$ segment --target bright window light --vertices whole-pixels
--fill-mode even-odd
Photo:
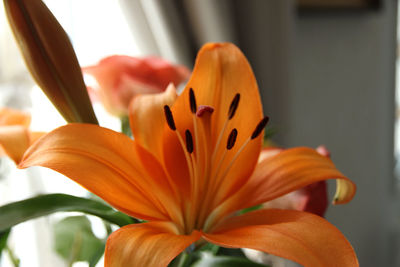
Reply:
[[[110,55],[121,54],[140,57],[141,53],[120,9],[118,1],[111,0],[43,0],[59,21],[70,37],[81,66],[96,64],[102,58]],[[26,86],[20,81],[29,75],[22,64],[15,42],[11,37],[10,31],[7,27],[6,18],[4,14],[3,5],[0,5],[0,84],[2,96],[5,90],[8,90],[19,98],[23,95],[30,99],[31,106],[24,107],[32,112],[32,129],[38,131],[49,131],[66,123],[63,119],[37,86],[23,90],[27,94],[15,93],[14,88]],[[41,193],[65,193],[80,196],[87,196],[87,191],[75,183],[55,172],[41,168],[33,168],[29,170],[17,170],[11,160],[5,159],[0,162],[3,173],[3,165],[7,165],[3,179],[0,179],[0,204],[23,199]],[[16,226],[10,239],[9,243],[17,257],[21,260],[19,267],[39,267],[68,266],[53,251],[52,244],[51,223],[67,215],[61,213],[53,216],[30,221]],[[100,104],[95,104],[94,108],[101,125],[116,130],[120,130],[119,120],[109,115]],[[13,267],[8,255],[4,254],[0,261],[0,267]],[[98,219],[91,219],[94,223],[94,231],[100,234],[102,229]],[[72,266],[76,267],[89,266],[85,263],[78,262]],[[1,105],[8,104],[13,105],[12,101],[0,101]],[[104,264],[101,260],[97,266],[101,266]],[[3,84],[7,84],[7,88],[3,90]],[[13,106],[20,107],[20,103]]]

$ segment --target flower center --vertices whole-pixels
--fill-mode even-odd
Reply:
[[[189,173],[190,181],[190,198],[188,202],[184,204],[183,210],[185,223],[185,233],[190,233],[195,229],[207,231],[208,225],[212,224],[212,218],[208,218],[211,213],[219,203],[216,197],[218,190],[223,183],[236,160],[250,141],[258,137],[268,122],[268,117],[264,117],[258,124],[253,132],[235,152],[228,162],[226,158],[228,154],[236,144],[238,134],[238,130],[234,128],[230,131],[224,147],[222,141],[223,137],[228,127],[238,108],[240,100],[240,94],[236,94],[230,104],[225,121],[216,141],[213,147],[211,120],[214,108],[209,106],[202,106],[197,107],[196,98],[193,90],[190,87],[189,94],[189,105],[193,120],[193,128],[194,134],[188,129],[185,130],[185,139],[177,129],[172,113],[168,105],[164,105],[164,111],[167,123],[170,129],[175,132],[184,153]]]

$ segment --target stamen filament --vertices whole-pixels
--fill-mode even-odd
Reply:
[[[209,215],[207,218],[204,218],[204,214],[202,219],[203,221],[203,229],[204,231],[208,231],[212,225],[213,222],[215,217],[218,212],[215,211],[217,210],[213,208],[217,205],[216,201],[219,201],[218,196],[213,198],[212,205],[207,208],[207,213],[209,212],[211,207],[211,209],[214,209]],[[215,188],[219,188],[221,185],[222,181],[224,181],[224,177],[227,175],[233,164],[243,150],[248,144],[252,139],[249,136],[234,156],[228,166],[225,170],[223,174],[218,180]],[[214,196],[214,191],[213,194]]]
[[[212,168],[211,170],[216,170],[209,173],[209,177],[208,181],[213,181],[212,183],[208,183],[207,187],[209,187],[206,193],[205,197],[204,204],[200,212],[199,221],[199,225],[202,225],[208,212],[210,208],[210,204],[211,204],[214,193],[218,187],[218,181],[216,181],[216,180],[221,169],[221,166],[223,162],[224,161],[228,150],[226,149],[225,149],[222,156],[219,161],[216,168]]]
[[[218,184],[217,184],[216,188],[218,188],[221,184],[224,179],[223,179],[228,173],[230,169],[233,165],[236,160],[240,154],[250,141],[252,139],[248,138],[243,144],[240,148],[236,153],[228,165],[228,166],[223,173],[224,174],[220,177],[222,178],[217,179]]]
[[[264,129],[267,124],[269,120],[269,116],[265,116],[257,125],[251,136],[248,138],[246,140],[239,149],[233,157],[228,166],[223,173],[221,177],[216,177],[216,187],[213,188],[219,188],[233,165],[236,160],[245,147],[246,147],[251,140],[253,140],[259,136]],[[215,196],[213,203],[213,207],[216,203],[217,205],[216,201],[219,201],[218,196]],[[220,193],[220,191],[217,192]]]
[[[224,179],[227,175],[234,163],[240,154],[250,141],[252,139],[248,138],[237,152],[229,163],[227,168],[226,168],[221,176],[219,176],[217,175],[221,172],[218,171],[215,175],[215,181],[216,181],[214,186],[212,189],[212,195],[214,195],[211,207],[214,207],[215,204],[217,204],[216,201],[219,201],[218,196],[215,196],[215,193],[218,193],[218,188],[221,187],[222,183],[223,183]]]
[[[182,228],[184,226],[183,212],[184,208],[182,204],[183,202],[179,190],[173,182],[173,180],[171,176],[167,170],[165,166],[163,166],[164,173],[166,174],[167,178],[168,181],[172,189],[174,194],[177,198],[177,202],[178,201],[180,205],[179,205],[182,212],[181,211],[178,218],[178,226],[179,224]]]
[[[193,183],[194,178],[192,162],[191,163],[191,159],[187,150],[186,151],[186,146],[182,137],[179,131],[175,131],[177,135],[179,141],[183,149],[184,153],[187,163],[189,171],[189,172],[191,183]]]
[[[218,151],[219,146],[222,139],[222,137],[228,124],[229,119],[226,119],[224,124],[223,127],[220,132],[215,146],[213,152],[211,159],[211,162],[214,162],[215,160],[216,155]]]
[[[193,230],[196,224],[198,207],[199,201],[198,202],[199,194],[199,176],[197,164],[193,154],[191,154],[191,157],[194,174],[194,181],[191,186],[192,196],[192,205],[190,211],[191,211],[190,218],[191,218],[189,226],[189,231]]]
[[[224,150],[223,154],[218,163],[217,167],[215,169],[216,171],[211,174],[212,179],[217,179],[218,177],[218,175],[221,169],[221,166],[223,162],[224,161],[226,156],[227,150]],[[211,191],[213,191],[215,187],[215,183],[214,182],[214,186],[212,186]],[[214,181],[216,182],[218,181]]]
[[[183,204],[184,206],[184,210],[189,212],[185,212],[185,233],[189,233],[192,229],[187,228],[191,225],[193,225],[193,215],[191,211],[192,211],[193,199],[193,184],[195,179],[194,176],[193,166],[191,158],[186,148],[186,146],[182,137],[179,131],[175,131],[175,132],[182,147],[187,163],[188,170],[189,172],[191,189],[190,196],[191,200],[190,203]]]
[[[197,161],[201,160],[199,158],[200,149],[199,145],[199,141],[198,126],[196,118],[196,116],[197,115],[193,114],[193,119],[194,131],[194,135],[196,150],[196,159]]]

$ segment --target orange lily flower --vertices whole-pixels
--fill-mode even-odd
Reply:
[[[119,55],[114,55],[102,59],[97,65],[85,67],[82,69],[84,73],[93,77],[97,81],[97,85],[88,87],[90,94],[94,99],[98,98],[103,104],[107,111],[116,116],[123,116],[128,114],[128,109],[131,99],[137,95],[142,94],[151,94],[163,92],[170,82],[177,86],[182,82],[188,79],[190,75],[190,71],[185,67],[181,65],[174,65],[161,58],[155,57],[146,57],[142,58]]]
[[[24,153],[31,144],[44,134],[40,132],[33,132],[29,131],[29,127],[31,119],[30,115],[28,113],[13,109],[9,108],[0,108],[0,156],[4,156],[6,155],[9,157],[17,164],[20,162]]]
[[[345,203],[351,200],[355,192],[355,185],[337,170],[330,159],[321,155],[313,149],[303,147],[284,150],[280,153],[257,162],[262,146],[262,131],[268,119],[263,116],[257,84],[250,66],[241,51],[231,43],[206,44],[199,52],[192,76],[182,94],[178,97],[173,87],[160,94],[137,96],[131,104],[131,123],[134,140],[122,134],[98,126],[85,124],[70,124],[57,129],[43,137],[27,151],[19,167],[24,168],[36,165],[50,168],[63,174],[77,182],[121,211],[149,222],[125,226],[111,234],[107,242],[105,254],[105,266],[165,266],[174,258],[192,244],[200,245],[207,241],[221,246],[233,248],[251,248],[287,258],[309,267],[358,266],[358,262],[352,247],[338,229],[319,216],[304,212],[292,210],[266,209],[237,215],[236,211],[263,203],[318,181],[335,178],[341,180],[334,202]]]

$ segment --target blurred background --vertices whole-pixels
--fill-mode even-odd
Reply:
[[[205,42],[228,41],[237,44],[249,59],[258,81],[266,115],[270,116],[272,126],[276,131],[273,140],[282,147],[303,146],[316,147],[322,143],[331,151],[333,160],[339,169],[357,184],[358,191],[352,203],[342,206],[330,206],[327,219],[339,228],[354,246],[362,266],[400,266],[400,165],[396,166],[397,158],[400,154],[400,126],[397,122],[400,111],[397,106],[400,101],[398,78],[400,71],[397,57],[398,45],[398,3],[394,0],[228,0],[84,0],[44,0],[70,36],[81,66],[94,64],[107,55],[124,54],[136,56],[157,55],[192,68],[196,52]],[[47,131],[65,123],[34,84],[27,72],[8,26],[3,9],[0,13],[0,105],[25,109],[32,112],[34,129]],[[68,180],[51,173],[43,174],[40,179],[34,174],[16,169],[10,161],[2,160],[1,168],[7,170],[0,185],[0,204],[22,199],[40,192],[63,192],[84,196],[84,191]],[[20,266],[54,266],[56,260],[45,255],[52,238],[41,235],[47,218],[17,226],[25,230],[20,238],[25,241],[22,248],[17,236],[12,237],[18,254],[31,250],[33,255],[22,261]],[[99,108],[95,108],[102,125],[118,129],[118,122]],[[28,238],[33,227],[39,234]],[[40,245],[33,245],[39,235],[42,241]]]

